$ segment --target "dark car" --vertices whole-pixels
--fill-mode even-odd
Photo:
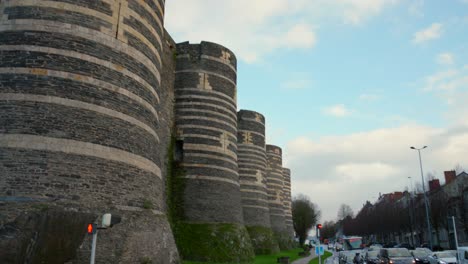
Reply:
[[[363,260],[365,264],[380,264],[379,261],[379,250],[370,250],[372,251],[367,251],[364,256]]]
[[[415,261],[409,250],[405,248],[384,248],[380,250],[379,256],[379,260],[381,264],[415,264]]]
[[[405,248],[409,250],[413,250],[415,249],[414,246],[413,246],[408,243],[401,243],[403,244],[398,244],[393,247],[396,248]]]
[[[411,252],[415,260],[416,264],[428,264],[429,262],[428,257],[431,255],[432,251],[426,248],[417,248]]]
[[[392,248],[396,245],[398,244],[395,242],[389,242],[385,244],[384,243],[383,248]]]

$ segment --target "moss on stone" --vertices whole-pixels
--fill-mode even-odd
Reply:
[[[294,248],[297,246],[292,236],[288,233],[284,231],[282,232],[274,232],[276,240],[278,241],[278,243],[280,250],[289,250]]]
[[[266,255],[273,254],[279,252],[279,248],[277,240],[275,238],[273,231],[269,228],[261,226],[246,226],[247,230],[249,234],[254,251],[256,255]]]
[[[185,174],[184,170],[176,160],[175,162],[174,156],[176,137],[172,135],[171,140],[168,148],[167,155],[167,167],[166,190],[166,195],[167,213],[168,219],[171,225],[172,229],[174,229],[177,223],[183,219],[184,215],[184,210],[183,195],[185,187],[185,181],[183,177]]]
[[[203,224],[197,223],[179,222],[174,231],[179,252],[184,260],[217,263],[251,263],[254,257],[254,253],[248,232],[244,226],[237,224],[233,224],[207,223]]]

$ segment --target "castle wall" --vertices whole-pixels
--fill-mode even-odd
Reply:
[[[286,231],[289,235],[294,236],[294,232],[292,216],[292,210],[291,203],[292,205],[291,196],[291,170],[288,168],[283,168],[283,180],[284,178],[283,184],[284,182],[283,189],[283,204],[285,216]]]
[[[199,44],[190,44],[186,42],[177,45],[177,64],[175,90],[176,100],[176,123],[178,139],[183,140],[183,157],[182,166],[185,171],[184,210],[185,220],[192,222],[225,223],[243,223],[242,214],[237,159],[236,75],[237,75],[235,55],[224,47],[214,43],[206,42]]]
[[[165,215],[164,190],[165,162],[172,117],[172,107],[167,92],[161,90],[163,52],[165,43],[163,26],[164,0],[98,0],[94,1],[74,0],[40,1],[34,0],[10,0],[0,2],[0,168],[2,176],[0,181],[0,199],[17,203],[22,201],[43,202],[98,214],[113,211],[123,216],[122,224],[113,228],[113,235],[102,234],[98,247],[109,247],[109,254],[101,256],[108,261],[118,260],[117,255],[131,263],[144,254],[157,258],[164,251],[168,260],[176,258],[175,247]],[[136,242],[148,245],[165,244],[167,248],[147,248],[136,246]],[[145,223],[130,231],[124,229],[129,223]],[[115,249],[112,244],[112,236],[123,239]],[[148,234],[137,242],[140,232]],[[164,84],[170,86],[170,77]],[[151,215],[159,217],[156,223]],[[150,235],[158,230],[158,235]],[[7,217],[13,219],[15,214]]]
[[[283,202],[283,179],[282,156],[282,151],[280,147],[272,145],[266,145],[267,161],[268,166],[267,169],[267,184],[269,203],[271,226],[273,230],[277,233],[283,233],[286,229],[286,225],[285,212]]]
[[[268,202],[268,197],[266,183],[266,160],[265,137],[265,119],[263,115],[253,111],[242,110],[238,112],[238,162],[244,220],[245,226],[258,226],[271,227],[270,220]]]

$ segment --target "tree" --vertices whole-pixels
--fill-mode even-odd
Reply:
[[[307,237],[307,235],[310,230],[317,222],[320,216],[320,212],[316,205],[310,201],[308,197],[302,194],[299,194],[293,198],[292,205],[292,213],[294,230],[299,237],[299,241],[301,245],[302,245]]]
[[[456,164],[453,170],[457,173],[455,174],[458,175],[463,172],[464,172],[464,168],[458,163],[459,164]]]
[[[338,219],[339,221],[344,219],[348,216],[350,216],[352,219],[354,216],[354,214],[352,209],[349,205],[345,204],[341,204],[341,205],[338,211]]]
[[[337,231],[337,226],[335,222],[331,221],[325,221],[322,226],[321,235],[321,237],[325,239],[329,239],[335,237],[335,235]]]

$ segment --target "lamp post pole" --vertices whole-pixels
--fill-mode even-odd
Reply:
[[[427,146],[425,146],[421,148],[410,147],[411,149],[416,150],[418,151],[420,167],[420,169],[422,181],[423,192],[425,204],[426,214],[427,225],[428,231],[429,240],[429,244],[431,251],[433,248],[432,237],[432,233],[429,215],[429,209],[428,200],[425,188],[425,183],[423,173],[422,161],[421,156],[421,150],[427,148]]]

